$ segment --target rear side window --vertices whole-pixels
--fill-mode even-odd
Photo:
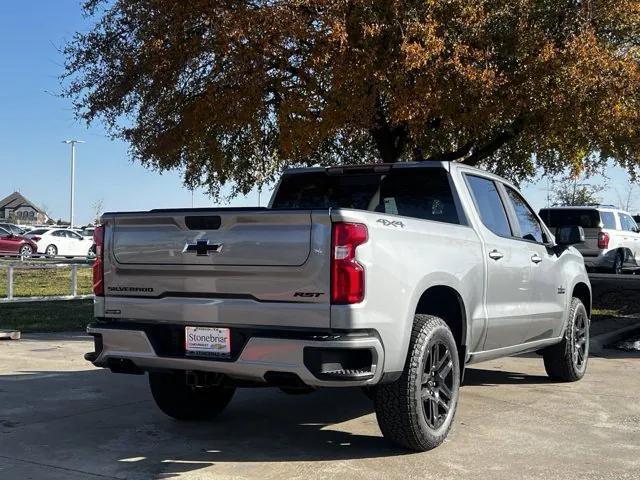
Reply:
[[[510,201],[514,209],[520,230],[520,237],[525,240],[534,241],[540,243],[546,243],[546,236],[536,216],[521,195],[509,187],[505,187]]]
[[[614,230],[616,229],[616,225],[614,213],[613,212],[609,212],[603,211],[604,212],[600,212],[600,215],[603,228],[607,229]]]
[[[447,171],[440,168],[396,168],[387,173],[351,173],[336,175],[331,175],[324,172],[315,172],[285,175],[282,180],[273,200],[271,209],[312,209],[345,208],[364,210],[456,224],[460,223]]]
[[[544,209],[540,210],[540,216],[547,226],[553,229],[564,226],[580,226],[584,228],[599,228],[601,223],[600,214],[596,209],[577,209],[564,208],[560,209]]]
[[[479,214],[484,225],[490,230],[497,235],[509,238],[512,234],[505,209],[494,181],[485,178],[472,175],[467,175],[467,179]]]

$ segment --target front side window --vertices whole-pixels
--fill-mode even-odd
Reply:
[[[620,214],[620,216],[622,227],[623,230],[628,231],[634,232],[637,230],[637,226],[634,220],[628,215],[624,214]]]
[[[525,240],[534,241],[540,243],[546,243],[546,236],[542,227],[536,216],[521,195],[511,188],[505,185],[508,197],[514,209],[520,230],[520,237]]]
[[[505,209],[494,181],[486,178],[473,175],[466,175],[476,206],[476,208],[484,225],[491,231],[497,235],[505,237],[511,236],[512,234]]]

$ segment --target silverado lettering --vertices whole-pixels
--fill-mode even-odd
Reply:
[[[116,286],[108,286],[107,289],[112,292],[133,292],[150,293],[154,291],[155,290],[151,287],[136,287]]]

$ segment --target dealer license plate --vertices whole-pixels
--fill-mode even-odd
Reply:
[[[229,357],[231,344],[230,329],[226,328],[198,327],[193,327],[187,326],[185,329],[185,355],[195,356]]]

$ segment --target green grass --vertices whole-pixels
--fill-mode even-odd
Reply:
[[[14,297],[47,296],[71,295],[71,266],[68,267],[52,269],[40,268],[34,268],[24,269],[19,267],[14,269]],[[92,294],[92,273],[91,268],[83,267],[78,267],[77,283],[78,287],[78,295]],[[7,296],[8,290],[7,268],[0,264],[0,298]]]
[[[93,320],[93,300],[66,300],[64,301],[30,302],[24,303],[0,304],[0,329],[18,330],[24,333],[37,332],[81,331],[85,329],[87,324]]]
[[[636,315],[640,314],[640,296],[638,290],[621,290],[611,290],[599,292],[595,292],[593,296],[593,314],[599,316],[609,316]]]

